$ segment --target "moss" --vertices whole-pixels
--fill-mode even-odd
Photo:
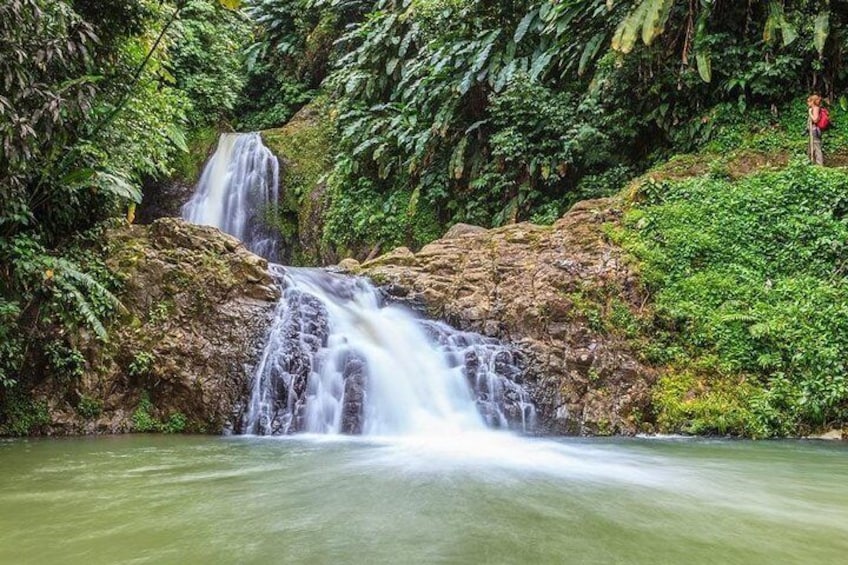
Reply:
[[[295,252],[291,258],[292,264],[319,264],[323,218],[320,217],[323,198],[321,191],[321,180],[331,169],[333,152],[332,133],[332,121],[326,100],[320,97],[303,109],[287,124],[283,127],[262,132],[263,141],[280,160],[282,165],[281,177],[282,199],[277,218],[266,218],[266,222],[277,231]]]
[[[328,170],[331,164],[332,150],[331,134],[332,130],[331,122],[326,118],[328,113],[327,102],[321,98],[314,101],[283,127],[262,132],[263,141],[268,148],[283,161],[283,185],[288,196],[292,194],[299,200],[311,189]]]
[[[369,278],[375,286],[384,286],[390,284],[391,281],[385,274],[376,272],[369,273]]]

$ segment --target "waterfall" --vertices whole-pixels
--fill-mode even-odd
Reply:
[[[316,269],[299,269],[271,266],[283,292],[266,346],[255,373],[252,392],[242,431],[253,434],[282,434],[293,433],[391,435],[428,434],[447,435],[493,427],[527,429],[532,425],[535,412],[525,390],[515,381],[521,374],[514,351],[496,340],[468,332],[461,332],[441,323],[419,319],[403,307],[384,304],[379,292],[364,279],[341,276]]]
[[[226,133],[221,135],[216,151],[208,162],[192,197],[182,208],[182,217],[193,223],[213,226],[240,239],[253,252],[270,260],[278,260],[278,238],[267,228],[267,220],[273,217],[279,198],[279,162],[269,149],[263,145],[260,134],[256,133],[238,134]]]
[[[243,433],[267,435],[291,433],[393,435],[439,435],[478,431],[491,427],[527,430],[532,427],[536,411],[520,383],[520,359],[509,346],[474,333],[458,331],[442,323],[422,319],[399,305],[385,304],[379,291],[364,279],[343,276],[316,269],[289,268],[271,263],[270,270],[282,292],[270,333],[254,375],[251,394],[239,427]],[[278,241],[267,228],[263,215],[274,210],[278,200],[279,165],[273,154],[263,145],[259,133],[222,135],[191,200],[183,206],[183,217],[194,223],[214,226],[242,240],[250,250],[272,261],[279,260]]]

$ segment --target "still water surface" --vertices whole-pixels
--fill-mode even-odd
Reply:
[[[530,440],[490,434],[443,440],[422,438],[350,440],[301,437],[294,439],[139,436],[88,439],[0,441],[0,563],[367,563],[692,563],[848,564],[848,446],[813,442],[737,442],[694,440]]]

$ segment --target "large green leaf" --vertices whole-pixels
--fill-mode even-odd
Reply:
[[[711,66],[711,55],[707,52],[701,52],[696,55],[696,61],[699,74],[704,81],[708,83],[711,82],[712,73]]]
[[[830,14],[828,10],[823,10],[816,18],[814,24],[814,44],[819,54],[823,53],[830,31]]]
[[[523,38],[526,34],[531,24],[535,20],[538,13],[538,9],[534,9],[527,13],[524,17],[520,22],[515,32],[513,39],[515,43],[519,43]]]
[[[119,197],[136,203],[140,203],[142,199],[142,193],[138,186],[137,186],[123,176],[107,172],[99,171],[95,178],[95,184],[101,191],[113,194]]]
[[[580,59],[578,69],[578,75],[582,76],[585,72],[590,62],[596,57],[601,46],[606,36],[604,33],[598,33],[590,39],[590,40],[586,45]]]
[[[780,25],[782,15],[782,11],[780,7],[776,2],[772,1],[769,5],[769,12],[764,26],[763,35],[763,39],[765,43],[769,44],[773,42],[776,36],[777,31]]]
[[[644,0],[645,7],[645,18],[642,27],[642,40],[646,45],[650,45],[656,37],[662,33],[668,20],[671,10],[674,4],[674,0]]]
[[[795,27],[784,17],[781,23],[781,28],[783,41],[783,45],[786,47],[793,43],[798,37],[798,33]]]
[[[778,30],[780,31],[784,46],[788,46],[794,42],[798,37],[798,33],[794,25],[788,21],[783,7],[779,2],[772,0],[769,5],[769,13],[764,27],[763,38],[766,43],[772,43],[776,38]]]
[[[621,21],[613,37],[612,48],[625,54],[630,53],[634,48],[641,29],[644,24],[649,3],[654,0],[644,0]]]

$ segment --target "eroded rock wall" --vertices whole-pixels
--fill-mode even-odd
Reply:
[[[84,333],[76,338],[76,346],[86,357],[86,371],[81,380],[66,384],[51,379],[35,390],[35,398],[47,403],[51,421],[45,431],[52,434],[113,433],[133,431],[186,431],[220,433],[235,423],[248,392],[253,366],[261,348],[278,293],[268,273],[266,261],[248,252],[239,241],[213,228],[190,225],[178,219],[165,218],[146,226],[125,226],[108,231],[105,249],[109,266],[125,276],[124,290],[118,295],[126,310],[112,325],[107,345]]]
[[[606,238],[604,225],[616,222],[621,215],[613,200],[582,201],[554,225],[545,227],[524,223],[492,230],[452,229],[445,237],[422,248],[417,254],[402,248],[360,266],[352,261],[343,262],[342,268],[370,276],[388,292],[401,299],[424,305],[430,314],[461,328],[512,341],[527,357],[527,380],[532,388],[542,424],[549,432],[575,434],[631,434],[650,428],[650,387],[656,377],[653,370],[641,363],[627,338],[600,326],[593,318],[593,309],[614,305],[636,315],[647,299],[621,251]]]

